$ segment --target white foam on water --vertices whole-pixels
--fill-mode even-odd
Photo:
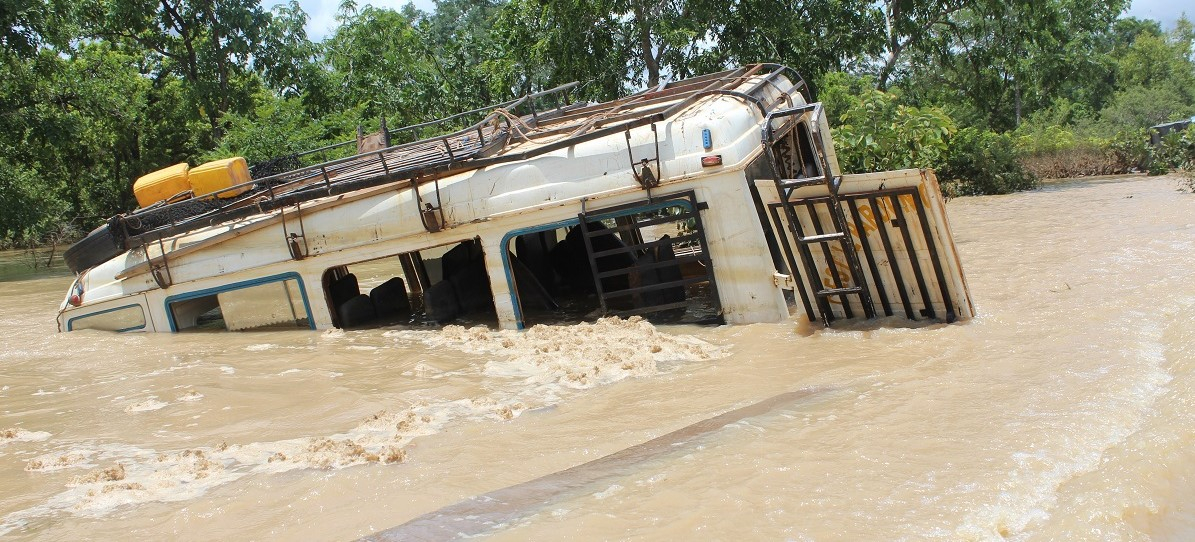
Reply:
[[[661,333],[648,321],[635,317],[626,320],[613,317],[571,326],[538,325],[522,332],[510,330],[494,331],[479,326],[469,329],[458,326],[447,326],[440,333],[418,336],[430,347],[448,346],[466,352],[491,357],[484,365],[484,374],[494,377],[516,379],[531,384],[556,384],[573,389],[585,389],[616,382],[629,377],[655,375],[658,371],[658,363],[665,361],[701,361],[724,356],[723,349],[694,337]],[[400,332],[387,332],[387,336],[409,339],[414,332]]]
[[[592,494],[593,498],[600,500],[605,499],[621,491],[625,487],[618,484],[613,484],[606,489],[602,491]]]
[[[76,448],[66,452],[56,452],[39,455],[27,461],[24,470],[30,472],[52,472],[75,468],[94,466],[90,458],[98,453],[94,450],[83,448]]]
[[[205,396],[197,391],[191,390],[177,397],[175,401],[182,402],[193,402],[202,400]]]
[[[384,336],[396,341],[417,341],[429,346],[450,348],[482,358],[482,377],[493,381],[483,396],[458,398],[430,398],[392,409],[383,409],[343,433],[253,443],[161,451],[120,444],[107,444],[50,454],[33,459],[25,469],[33,473],[85,467],[93,470],[73,478],[66,488],[42,505],[13,513],[0,522],[0,534],[36,519],[66,513],[98,518],[126,505],[187,500],[248,475],[279,473],[300,469],[340,469],[357,465],[399,463],[406,459],[408,443],[417,438],[442,432],[449,424],[464,422],[494,423],[513,419],[529,410],[553,406],[565,395],[631,378],[658,375],[660,362],[688,362],[710,360],[726,355],[723,349],[694,337],[664,334],[646,321],[635,317],[628,320],[607,317],[594,323],[569,326],[537,326],[525,332],[506,331],[450,326],[438,331],[389,331]],[[130,412],[153,410],[168,405],[152,396],[125,409]],[[439,370],[421,362],[416,371],[443,376]],[[193,401],[204,397],[193,390],[179,397],[177,401]],[[320,337],[332,340],[343,338],[344,332],[328,332]],[[230,367],[221,368],[228,375],[235,371]]]
[[[124,412],[129,413],[152,411],[161,409],[167,406],[169,403],[157,400],[157,396],[150,396],[149,398],[129,405],[124,408]]]
[[[47,440],[52,436],[51,433],[42,431],[31,431],[18,427],[9,428],[0,431],[0,446],[13,442],[38,442]]]

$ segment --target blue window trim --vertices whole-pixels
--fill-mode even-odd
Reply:
[[[293,279],[297,281],[302,298],[310,329],[316,330],[315,324],[303,279],[298,273],[289,272],[226,285],[169,296],[164,301],[167,318],[171,332],[178,331],[170,305],[173,303],[256,286]]]
[[[509,258],[509,244],[511,240],[518,236],[579,225],[579,219],[573,218],[546,224],[513,230],[505,234],[501,241],[501,259],[510,297],[515,315],[516,327],[520,330],[526,329],[519,301]],[[606,213],[600,213],[587,215],[588,220],[598,221],[652,211],[671,207],[682,207],[691,212],[695,211],[689,199],[679,198],[662,201],[658,203]]]
[[[117,307],[95,312],[73,317],[67,320],[67,332],[73,331],[73,323],[78,320],[100,315],[129,308],[136,307],[141,309],[143,322],[141,325],[132,327],[115,330],[117,332],[126,332],[145,328],[149,319],[146,317],[145,308],[140,304],[134,303]]]

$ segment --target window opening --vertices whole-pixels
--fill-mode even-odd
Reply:
[[[328,269],[324,274],[323,281],[334,325],[341,328],[358,328],[402,325],[417,326],[452,324],[497,326],[497,321],[489,279],[479,238],[353,263]]]
[[[300,278],[275,277],[167,298],[167,306],[173,329],[178,331],[189,330],[240,330],[312,328],[312,322]]]
[[[70,319],[67,324],[67,331],[90,329],[109,331],[130,331],[144,328],[146,324],[144,309],[139,305],[130,305],[106,310]]]
[[[595,319],[605,314],[628,316],[639,314],[655,322],[708,323],[721,321],[721,312],[696,208],[690,193],[689,199],[674,199],[653,204],[596,211],[585,215],[584,227],[580,219],[541,227],[509,237],[506,248],[508,268],[513,282],[520,326],[547,323],[569,323]]]

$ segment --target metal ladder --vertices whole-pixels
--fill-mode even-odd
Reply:
[[[815,299],[822,323],[828,327],[834,319],[830,298],[838,296],[842,302],[844,315],[848,318],[855,317],[847,296],[857,296],[867,318],[874,318],[876,314],[874,306],[838,195],[842,179],[831,172],[823,139],[819,129],[822,107],[819,102],[773,111],[767,115],[763,130],[762,142],[774,175],[776,187],[804,272],[809,289]],[[779,139],[772,121],[795,116],[788,123],[788,128],[779,137],[790,137],[791,160],[801,162],[798,167],[783,167],[776,155],[774,145]],[[822,275],[817,269],[811,250],[812,245],[821,245],[826,263],[831,270],[833,287],[824,287]],[[851,284],[844,284],[830,250],[830,243],[839,243],[850,272]],[[794,201],[793,195],[799,188],[822,185],[827,188],[828,196]],[[814,200],[828,204],[833,227],[828,231],[823,230],[814,205]],[[811,217],[815,232],[811,235],[805,234],[796,210],[798,204],[805,205]],[[798,130],[803,130],[802,123],[808,130],[807,146],[803,148]],[[795,272],[796,263],[790,257],[790,271]],[[793,178],[784,173],[796,173]],[[778,223],[777,230],[784,229]]]

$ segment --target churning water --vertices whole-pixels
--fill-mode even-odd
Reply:
[[[425,529],[389,533],[481,533],[498,539],[1085,540],[1193,540],[1195,532],[1195,195],[1177,191],[1177,179],[1133,177],[1052,184],[1038,192],[954,200],[947,205],[979,317],[962,324],[862,326],[812,332],[792,323],[713,328],[652,326],[646,322],[610,320],[585,325],[537,328],[521,333],[475,329],[167,334],[56,333],[53,312],[71,279],[62,272],[22,273],[21,254],[6,254],[0,296],[0,537],[15,539],[271,539],[350,540],[405,524]]]

